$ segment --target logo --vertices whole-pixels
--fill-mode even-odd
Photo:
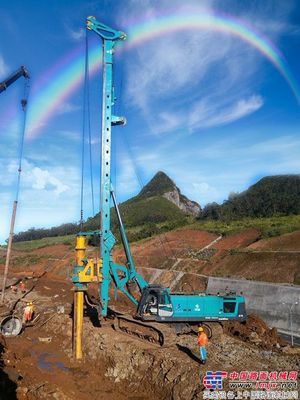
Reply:
[[[203,383],[207,390],[208,389],[213,389],[211,390],[222,389],[223,387],[223,379],[227,377],[227,372],[225,371],[219,371],[213,372],[211,371],[207,371],[206,374],[203,379]]]
[[[200,311],[200,306],[201,305],[197,304],[196,303],[194,311],[195,310],[196,311]]]
[[[203,399],[207,400],[210,399],[214,400],[219,399],[247,399],[251,400],[266,399],[298,399],[299,397],[297,381],[299,374],[297,370],[291,371],[246,371],[244,370],[239,372],[237,371],[228,372],[222,371],[215,371],[217,372],[208,371],[203,378],[203,382],[205,389],[203,392]],[[223,390],[223,379],[228,377],[229,381],[228,385],[229,389],[228,391]]]

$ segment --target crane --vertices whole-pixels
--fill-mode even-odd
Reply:
[[[80,232],[76,238],[76,264],[73,271],[72,280],[75,286],[74,297],[74,337],[73,349],[77,359],[82,358],[81,339],[82,341],[84,294],[91,282],[96,282],[99,286],[99,315],[107,318],[112,284],[128,298],[136,307],[136,312],[134,317],[127,315],[115,315],[115,328],[132,335],[159,345],[165,345],[174,331],[172,327],[182,325],[194,326],[206,322],[216,322],[233,319],[241,321],[246,320],[245,297],[231,293],[224,296],[207,294],[199,292],[185,293],[171,293],[169,289],[158,284],[149,284],[137,271],[111,181],[111,151],[112,129],[113,125],[124,125],[127,119],[113,114],[115,99],[113,84],[113,58],[115,43],[126,39],[126,33],[115,30],[97,21],[95,17],[91,16],[87,18],[87,29],[96,32],[101,38],[103,42],[102,145],[101,168],[102,166],[101,185],[100,216],[101,222],[100,231]],[[125,265],[117,264],[112,257],[112,251],[116,242],[115,236],[111,230],[111,200],[115,208],[122,242],[127,261]],[[86,249],[87,237],[98,234],[100,238],[100,260],[95,260],[86,258]],[[133,282],[137,288],[140,296],[135,295],[129,288]]]
[[[10,230],[7,249],[5,266],[4,271],[4,275],[2,285],[2,290],[0,300],[2,304],[4,301],[4,297],[6,284],[8,273],[12,244],[14,232],[14,228],[17,209],[18,201],[18,196],[20,184],[21,171],[23,150],[24,143],[25,127],[27,105],[27,101],[29,86],[29,81],[30,77],[27,69],[22,65],[18,70],[13,73],[6,79],[0,83],[0,93],[7,89],[8,87],[22,76],[26,79],[25,85],[24,96],[21,101],[22,110],[24,115],[22,132],[20,153],[19,160],[18,176],[17,191],[16,198],[13,204],[12,217],[11,216]]]
[[[10,76],[0,83],[0,93],[1,93],[6,90],[9,86],[21,77],[23,76],[24,78],[29,79],[29,74],[27,70],[24,66],[21,66],[18,70],[11,74]]]

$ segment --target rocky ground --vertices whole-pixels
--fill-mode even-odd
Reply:
[[[298,350],[291,349],[278,339],[276,331],[269,329],[262,321],[255,317],[251,317],[246,325],[234,323],[226,326],[226,333],[216,335],[210,340],[208,363],[204,366],[200,364],[195,335],[180,335],[177,341],[166,348],[159,348],[112,330],[112,320],[103,321],[101,325],[97,324],[92,315],[86,315],[84,321],[84,360],[76,363],[72,356],[72,319],[70,315],[73,294],[71,285],[67,280],[51,278],[46,274],[38,278],[33,278],[26,281],[28,292],[22,300],[32,300],[35,305],[35,315],[39,317],[33,326],[25,328],[21,334],[14,338],[2,338],[0,348],[2,352],[1,358],[2,366],[0,378],[1,386],[0,399],[34,400],[40,399],[72,400],[117,399],[146,400],[155,398],[160,399],[202,399],[203,386],[202,380],[207,370],[244,371],[257,371],[300,370],[300,356]],[[23,302],[17,301],[21,296],[8,291],[5,304],[0,311],[1,316],[17,302],[15,309],[16,315],[22,311]],[[120,305],[123,310],[129,310],[126,302],[121,299],[115,306]]]

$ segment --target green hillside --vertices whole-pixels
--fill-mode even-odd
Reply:
[[[166,199],[160,196],[155,196],[148,198],[139,198],[139,197],[131,199],[120,206],[121,214],[124,222],[128,228],[140,225],[144,225],[149,223],[153,223],[164,224],[168,222],[179,221],[185,221],[185,215],[178,207],[171,203]],[[115,214],[112,220],[116,222]]]
[[[189,228],[197,230],[204,230],[224,236],[241,232],[247,229],[252,228],[259,230],[261,239],[278,236],[300,230],[300,215],[289,215],[287,216],[277,216],[261,218],[251,218],[247,217],[228,221],[230,220],[198,220],[189,225]]]
[[[161,196],[157,196],[141,198],[137,196],[119,205],[119,207],[123,222],[126,228],[129,240],[138,240],[158,233],[167,231],[186,224],[189,220],[187,216],[176,206]],[[100,217],[98,213],[94,218],[89,219],[84,225],[84,229],[87,230],[99,229],[99,221]],[[119,237],[117,219],[115,211],[114,209],[112,212],[112,230],[117,237]]]

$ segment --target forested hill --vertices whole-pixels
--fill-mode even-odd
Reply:
[[[245,191],[239,194],[231,194],[228,199],[221,205],[214,203],[208,204],[199,215],[200,219],[222,219],[227,220],[238,219],[246,217],[268,217],[276,215],[281,215],[300,214],[300,175],[281,175],[277,176],[271,176],[263,178],[255,184]]]

